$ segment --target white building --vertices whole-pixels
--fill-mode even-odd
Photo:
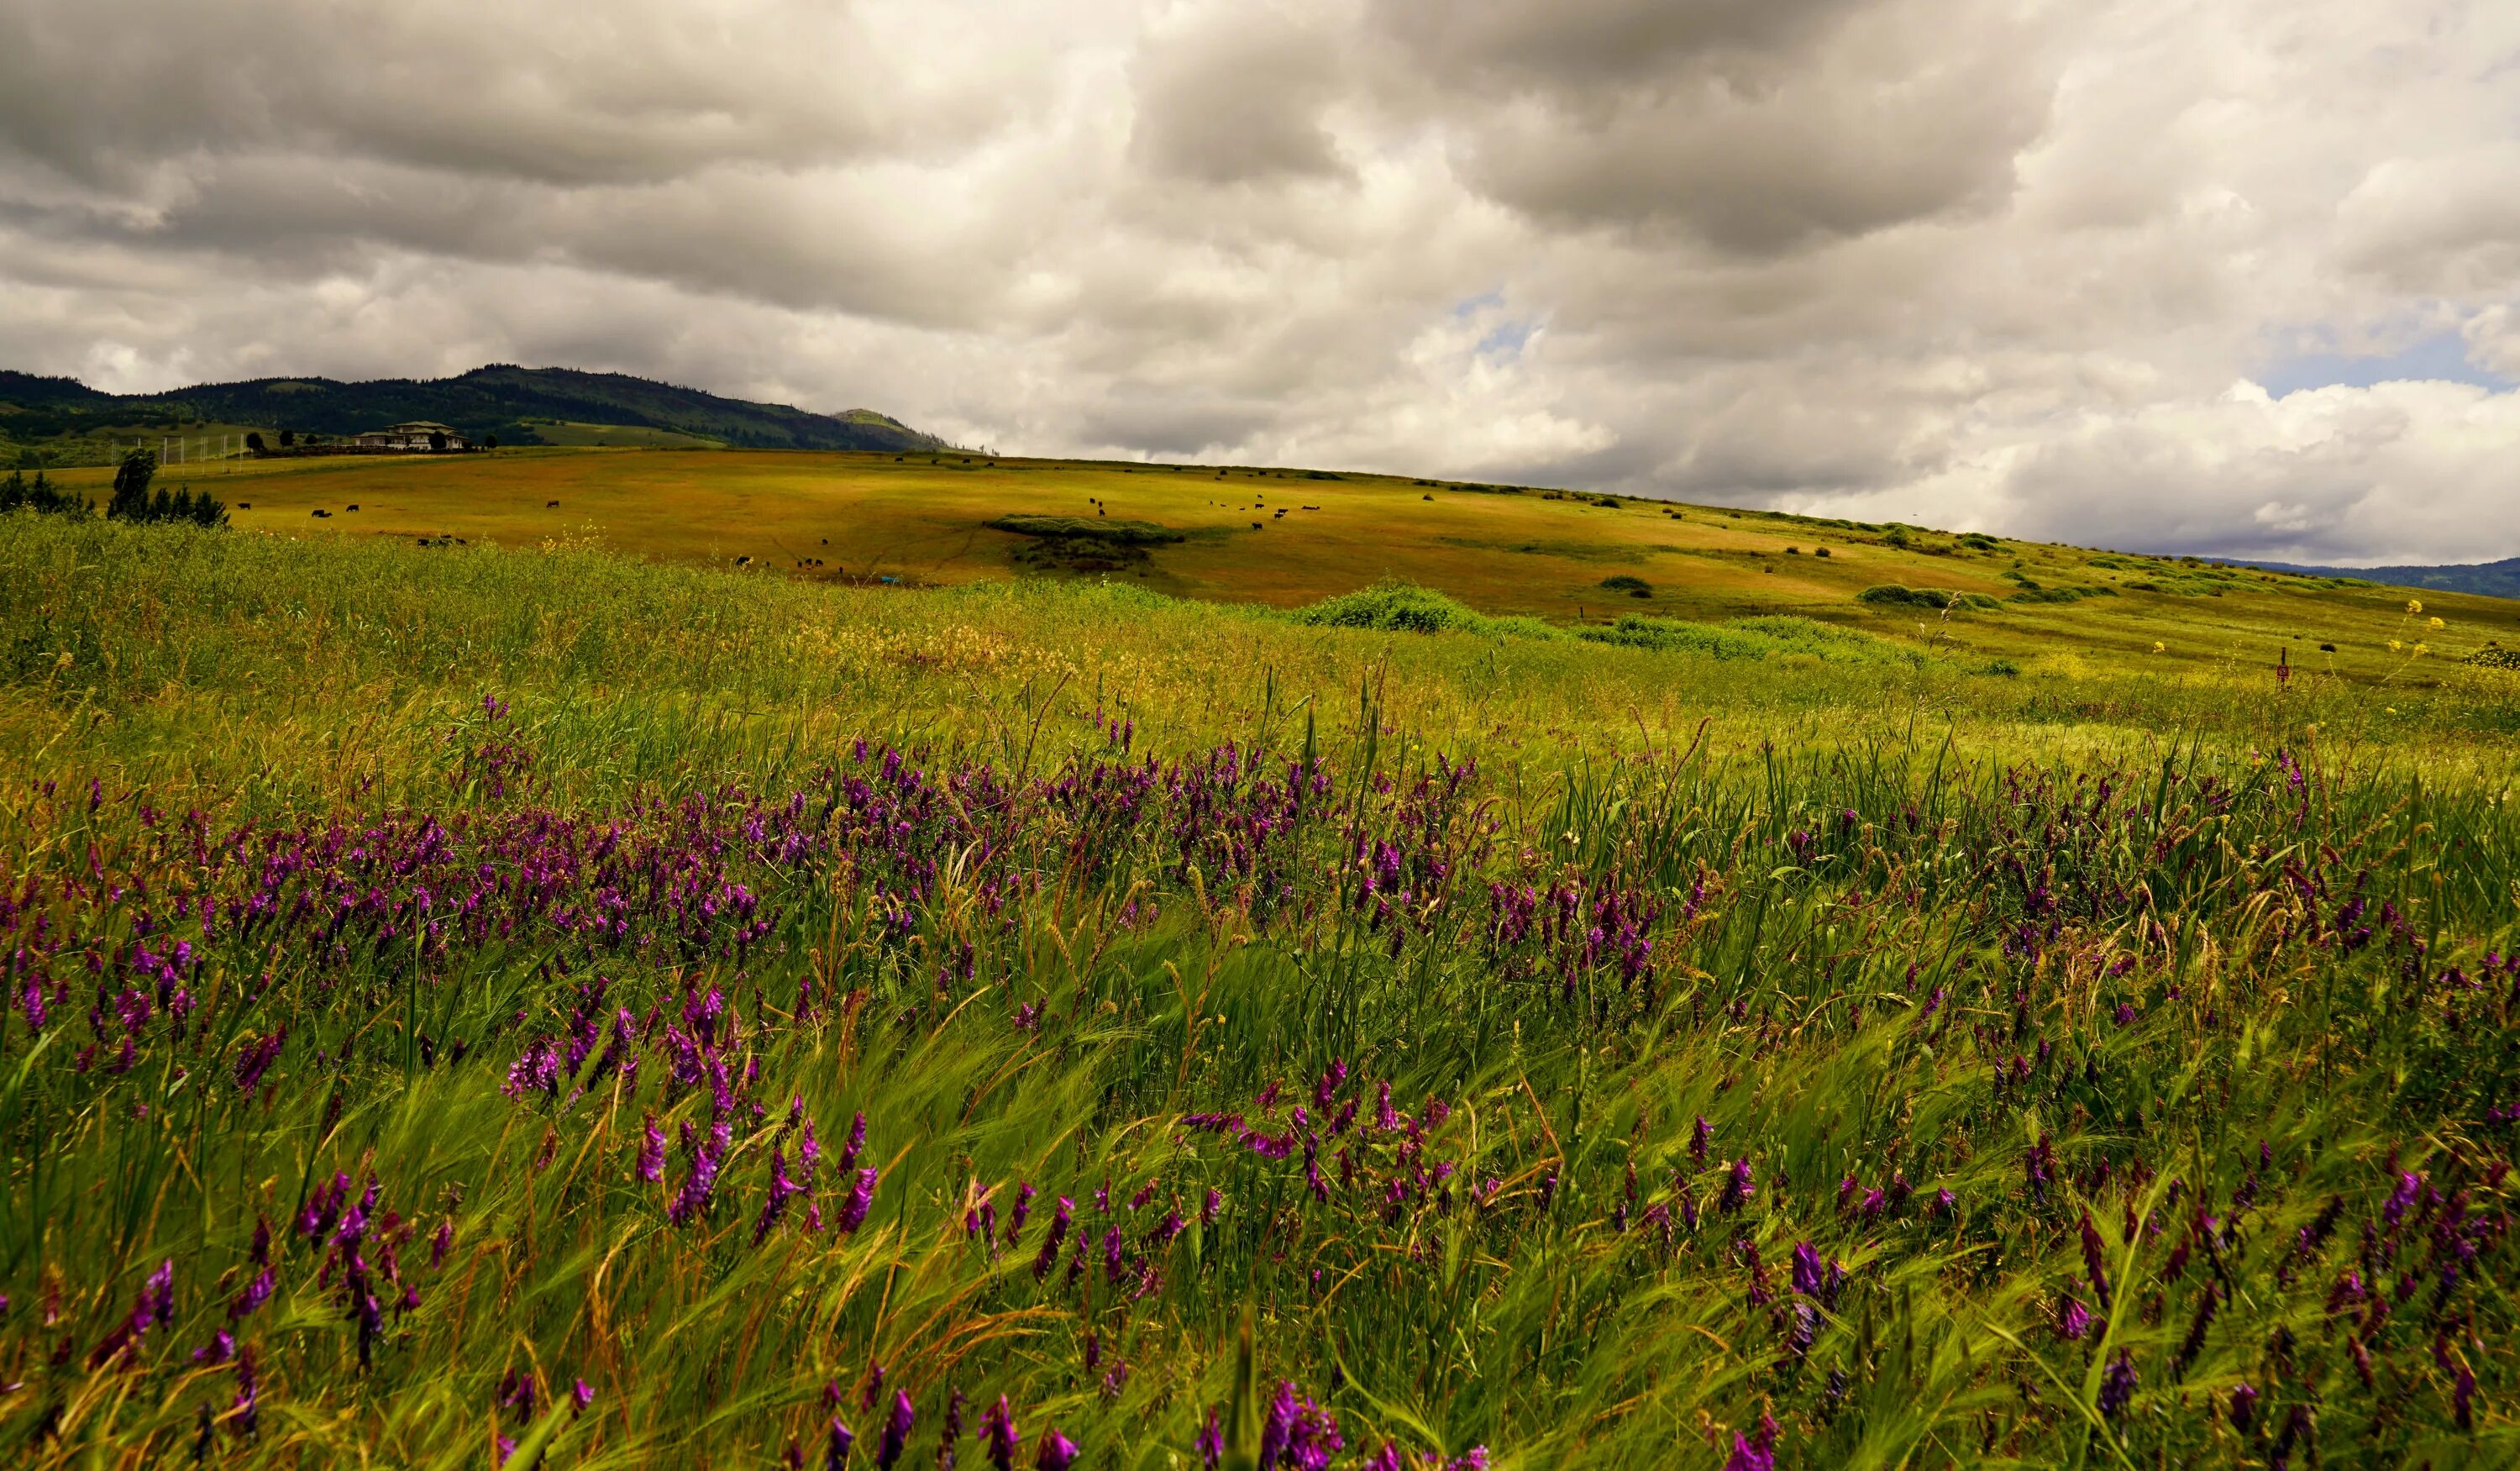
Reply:
[[[397,424],[385,429],[355,435],[352,442],[355,447],[365,450],[428,453],[468,450],[470,446],[464,436],[443,424],[429,422],[411,422]]]

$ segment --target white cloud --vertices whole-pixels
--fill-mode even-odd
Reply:
[[[221,376],[444,374],[497,359],[617,369],[828,409],[862,403],[1001,449],[1264,460],[1580,484],[2141,546],[2325,560],[2468,559],[2520,553],[2495,478],[2520,442],[2520,397],[2468,383],[2390,382],[2268,396],[2235,383],[2284,352],[2389,352],[2453,331],[2476,371],[2520,378],[2520,164],[2507,126],[2520,7],[2360,0],[1463,0],[1441,6],[1391,0],[762,0],[389,6],[379,0],[22,0],[0,13],[0,363],[134,390]]]

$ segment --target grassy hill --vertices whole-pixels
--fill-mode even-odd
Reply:
[[[2505,1465],[2520,1459],[2520,1138],[2519,674],[2446,659],[2512,607],[2049,547],[1387,480],[593,448],[367,467],[288,461],[220,479],[255,507],[226,533],[0,514],[0,1439],[24,1465],[939,1465],[1080,1466],[1621,1467]],[[748,520],[900,570],[731,566]]]
[[[561,425],[548,442],[583,444],[585,424],[643,429],[679,438],[758,448],[899,450],[938,448],[938,442],[872,410],[834,416],[742,401],[621,375],[493,365],[447,379],[343,382],[322,379],[280,379],[197,386],[156,395],[111,395],[68,379],[0,372],[0,434],[46,465],[106,463],[114,433],[143,438],[258,428],[268,435],[284,428],[339,437],[414,419],[444,423],[476,439],[492,435],[508,445],[545,442],[540,424]]]
[[[1522,617],[1599,638],[1669,639],[1657,622],[1712,623],[1775,615],[1808,618],[1993,668],[2050,675],[2092,659],[2172,665],[2334,673],[2362,683],[2418,684],[2492,641],[2520,645],[2520,607],[2501,600],[2423,592],[2424,613],[2408,613],[2408,593],[2366,583],[1929,531],[1553,492],[1343,473],[1002,459],[949,453],[811,455],[586,449],[450,458],[297,460],[226,466],[193,477],[229,500],[239,528],[293,535],[451,539],[515,547],[586,540],[641,557],[827,581],[953,586],[1012,578],[1112,578],[1171,597],[1301,607],[1389,579],[1426,587],[1489,617]],[[1008,529],[1010,516],[1071,518],[1076,535],[1047,536]],[[62,482],[103,498],[109,474],[100,469],[64,472]],[[1092,532],[1132,525],[1155,531],[1129,544]],[[1896,590],[1960,598],[1948,608]]]

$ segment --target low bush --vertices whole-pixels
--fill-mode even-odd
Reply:
[[[1311,626],[1370,629],[1384,631],[1418,633],[1494,631],[1494,622],[1442,593],[1414,584],[1387,580],[1356,592],[1328,599],[1293,612],[1294,621]]]

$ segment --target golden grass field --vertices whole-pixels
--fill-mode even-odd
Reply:
[[[1433,587],[1484,612],[1598,623],[1636,612],[1694,620],[1787,612],[2021,660],[2136,656],[2172,662],[2275,662],[2367,680],[2428,682],[2428,671],[2498,637],[2520,643],[2520,606],[2498,599],[2426,593],[2422,615],[2408,614],[2407,591],[2134,557],[2018,542],[1972,548],[1950,535],[1631,499],[1611,508],[1575,493],[1514,492],[1375,475],[958,456],[540,447],[460,457],[338,457],[167,468],[165,484],[202,483],[229,501],[239,529],[293,536],[448,537],[512,546],[589,541],[653,559],[750,567],[792,577],[930,586],[1028,575],[1013,558],[1025,539],[983,524],[1012,512],[1156,522],[1188,537],[1109,575],[1176,597],[1297,606],[1391,577]],[[2013,600],[2025,578],[2044,587],[2116,588],[2118,595],[2066,603],[2005,602],[2001,612],[1878,608],[1855,601],[1862,589],[1890,582]],[[1625,574],[1652,584],[1647,600],[1602,588],[1603,578]],[[78,468],[60,478],[102,495],[111,472]]]

